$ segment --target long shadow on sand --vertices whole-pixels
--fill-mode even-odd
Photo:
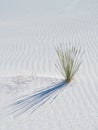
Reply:
[[[67,86],[68,82],[67,82],[64,80],[60,81],[62,82],[57,83],[57,84],[47,88],[41,90],[36,93],[31,95],[32,96],[25,97],[16,101],[9,106],[12,108],[12,109],[10,114],[17,113],[14,115],[18,116],[24,113],[29,110],[31,110],[30,113],[31,114],[41,106],[47,101],[51,98],[54,98],[51,100],[54,100],[63,88]]]

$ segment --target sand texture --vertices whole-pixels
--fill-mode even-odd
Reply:
[[[58,16],[54,17],[54,19],[50,19],[45,21],[19,21],[17,22],[13,21],[3,22],[0,21],[0,130],[98,130],[98,0],[70,0],[70,3],[66,7],[59,12]],[[57,70],[55,65],[57,61],[57,59],[55,51],[55,47],[61,43],[65,44],[69,42],[73,44],[81,45],[84,51],[83,61],[80,68],[78,72],[71,83],[63,90],[53,102],[50,100],[41,107],[39,109],[29,116],[27,116],[31,111],[31,110],[16,118],[12,115],[8,116],[3,116],[6,110],[6,106],[16,99],[20,97],[27,96],[40,89],[47,87],[56,83],[62,78],[61,74]]]

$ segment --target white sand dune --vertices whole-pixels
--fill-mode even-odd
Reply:
[[[36,20],[26,21],[14,21],[0,22],[0,85],[0,130],[51,130],[49,129],[56,130],[98,130],[98,0],[70,0],[69,4],[66,4],[66,7],[58,12],[57,16],[51,19],[40,21]],[[55,100],[51,104],[51,101],[48,102],[41,107],[31,115],[27,117],[28,112],[17,118],[14,118],[12,115],[4,117],[2,116],[5,110],[4,108],[14,100],[25,95],[29,95],[38,90],[46,87],[57,82],[62,77],[57,70],[55,66],[56,60],[55,48],[58,44],[63,43],[65,44],[69,42],[76,44],[81,45],[85,52],[81,66],[79,72],[74,79],[70,85],[61,92]]]

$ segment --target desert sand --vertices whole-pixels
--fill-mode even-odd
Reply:
[[[40,20],[36,19],[24,20],[16,21],[12,20],[4,21],[0,21],[0,130],[51,130],[98,130],[98,0],[77,0],[71,1],[67,4],[65,8],[59,11],[59,13],[54,16],[50,16],[45,19]],[[29,95],[38,90],[47,87],[56,83],[64,77],[60,74],[57,70],[55,65],[57,61],[57,59],[55,51],[55,47],[61,43],[69,43],[81,45],[84,50],[83,62],[82,63],[78,73],[76,75],[72,81],[57,97],[54,101],[50,100],[33,113],[30,115],[31,110],[16,118],[13,114],[6,116],[5,115],[7,105],[8,105],[16,99],[25,96]]]

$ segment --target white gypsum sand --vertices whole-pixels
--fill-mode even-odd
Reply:
[[[65,45],[64,44],[59,47],[56,48],[56,52],[58,57],[58,64],[56,64],[58,69],[64,78],[58,83],[55,83],[55,84],[43,89],[41,89],[34,93],[33,93],[30,95],[29,93],[28,96],[25,96],[19,99],[17,99],[11,104],[7,107],[10,109],[8,113],[7,111],[7,114],[10,115],[14,114],[14,118],[15,116],[19,116],[24,113],[28,111],[31,111],[29,115],[31,115],[33,113],[39,108],[51,99],[53,100],[57,99],[56,98],[62,90],[68,86],[68,85],[73,79],[75,75],[79,70],[80,64],[81,66],[83,52],[81,48],[82,47],[77,47],[72,45],[69,43]],[[17,85],[22,86],[22,85],[32,81],[32,80],[27,79],[20,77],[15,81],[14,81]]]
[[[66,130],[97,130],[98,128],[98,80],[98,67],[98,37],[97,39],[98,31],[98,2],[95,0],[74,0],[73,2],[70,0],[70,4],[67,5],[65,10],[63,9],[57,17],[56,15],[56,20],[50,21],[33,22],[29,21],[19,22],[0,22],[0,77],[1,75],[0,82],[0,129],[3,130],[22,130],[20,129],[29,130]],[[67,43],[69,42],[80,45],[84,48],[85,52],[83,59],[83,62],[78,73],[76,75],[69,86],[61,92],[55,100],[48,102],[41,107],[30,116],[27,116],[28,112],[17,118],[12,115],[8,116],[4,116],[6,108],[13,100],[18,99],[24,96],[27,96],[33,92],[35,92],[52,84],[58,83],[62,77],[57,70],[55,66],[56,60],[55,46],[59,45],[61,43]],[[34,76],[30,74],[34,72]]]

